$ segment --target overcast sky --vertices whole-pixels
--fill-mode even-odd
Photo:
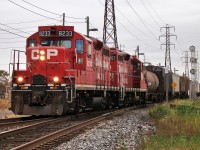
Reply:
[[[164,41],[163,37],[159,42],[159,35],[165,34],[164,29],[160,33],[160,27],[164,27],[167,23],[171,26],[175,26],[175,33],[172,29],[170,33],[177,35],[177,39],[171,36],[171,43],[175,43],[175,49],[171,47],[172,67],[179,70],[178,74],[182,74],[184,70],[184,64],[182,64],[181,59],[184,55],[182,51],[188,50],[191,45],[195,46],[196,50],[200,51],[200,0],[116,0],[115,5],[117,30],[118,42],[124,50],[131,54],[135,53],[134,51],[139,44],[140,48],[140,52],[145,53],[146,61],[150,62],[155,65],[160,63],[164,66],[165,54],[164,46],[161,50],[160,46]],[[61,14],[66,13],[66,25],[71,25],[75,26],[75,30],[86,35],[86,27],[85,20],[86,16],[90,17],[91,28],[98,28],[99,32],[90,32],[90,35],[102,39],[103,35],[102,35],[104,19],[104,8],[105,0],[55,0],[57,1],[47,0],[0,0],[0,29],[6,30],[15,34],[13,34],[0,30],[0,69],[8,70],[10,59],[11,49],[16,49],[25,50],[25,38],[37,31],[37,27],[41,25],[62,25],[62,19]],[[28,2],[50,12],[47,12],[37,8],[25,2]],[[144,57],[140,56],[143,62]],[[17,29],[19,30],[14,30],[13,28]]]

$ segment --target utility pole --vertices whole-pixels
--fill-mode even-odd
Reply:
[[[87,30],[86,28],[88,38],[89,36],[89,32],[92,31],[99,31],[97,30],[99,29],[95,28],[90,29],[89,24],[90,24],[89,21],[89,16],[86,17],[86,22]]]
[[[114,0],[105,0],[105,5],[104,20],[103,37],[103,42],[107,44],[111,44],[116,48],[118,48],[117,33],[116,28],[115,11],[114,4]]]
[[[65,13],[63,13],[63,26],[65,26]]]
[[[159,40],[161,37],[165,37],[165,43],[161,44],[161,48],[163,44],[164,45],[166,46],[165,55],[165,74],[166,74],[165,76],[166,80],[165,78],[166,82],[165,81],[166,85],[166,103],[168,109],[168,97],[169,85],[172,85],[170,84],[169,83],[169,79],[168,75],[170,70],[170,72],[172,71],[171,66],[171,62],[170,47],[172,45],[174,45],[175,48],[175,44],[172,44],[170,41],[170,37],[172,36],[176,36],[177,38],[177,36],[170,33],[170,29],[173,28],[175,32],[175,27],[173,26],[169,26],[167,23],[166,27],[162,27],[160,28],[161,32],[163,28],[164,29],[166,30],[164,35],[163,33],[160,37],[159,35]]]

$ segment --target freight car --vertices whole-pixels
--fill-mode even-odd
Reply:
[[[146,66],[147,72],[146,71],[147,76],[148,94],[148,98],[149,100],[154,102],[155,101],[157,102],[165,99],[166,93],[166,84],[168,84],[169,90],[168,88],[168,93],[169,99],[173,99],[177,98],[184,99],[189,98],[189,95],[192,98],[196,98],[199,89],[199,85],[198,82],[191,80],[187,77],[183,75],[183,76],[173,73],[169,71],[168,76],[168,83],[166,83],[166,76],[164,67],[149,65],[151,66]]]
[[[144,103],[147,96],[147,88],[143,64],[136,57],[120,51],[114,48],[110,48],[98,39],[92,37],[88,37],[75,31],[73,26],[41,26],[36,33],[27,38],[26,45],[26,51],[24,52],[18,50],[14,50],[13,55],[12,71],[11,109],[15,114],[32,115],[61,115],[72,112],[80,112],[90,108],[104,109]],[[25,69],[20,69],[21,65],[21,53],[26,55]]]
[[[148,65],[150,66],[146,66],[147,71],[151,72],[155,74],[157,78],[151,81],[151,83],[156,82],[158,82],[158,85],[156,84],[157,85],[151,93],[154,94],[154,101],[159,102],[157,101],[161,101],[165,99],[166,91],[166,84],[165,69],[163,67],[159,66],[158,66]],[[172,81],[172,72],[169,72],[168,75],[168,80],[169,82],[167,83],[169,88],[168,91],[169,100],[170,99],[172,99],[173,95],[172,96],[173,90],[171,85]],[[158,80],[159,81],[154,81],[154,80]],[[148,80],[147,82],[149,82]]]

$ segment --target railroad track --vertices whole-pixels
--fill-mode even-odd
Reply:
[[[13,118],[5,119],[0,119],[0,124],[8,123],[22,121],[32,120],[37,119],[48,118],[48,116],[28,116],[26,117]]]
[[[12,149],[19,146],[29,142],[32,141],[33,141],[42,137],[58,131],[63,129],[74,125],[89,119],[93,118],[103,113],[101,112],[89,112],[91,113],[77,115],[69,116],[58,118],[57,119],[55,118],[50,120],[42,121],[38,123],[35,123],[31,125],[25,126],[24,127],[0,133],[0,149]]]
[[[22,121],[11,122],[5,123],[0,123],[0,133],[3,132],[5,132],[11,130],[15,128],[21,128],[21,127],[30,125],[35,124],[42,122],[46,120],[50,120],[49,121],[54,119],[56,118],[51,117],[51,118],[49,117],[47,118],[37,119]]]
[[[6,132],[0,134],[0,149],[26,150],[29,149],[50,149],[59,145],[60,144],[69,140],[81,133],[86,132],[84,131],[92,128],[98,123],[104,120],[112,118],[114,116],[123,114],[124,112],[129,110],[141,108],[141,106],[139,107],[133,107],[121,109],[111,112],[93,112],[82,114],[64,117],[64,118],[53,119],[52,121],[49,120],[38,123],[21,128]]]
[[[100,116],[92,118],[93,119],[88,119],[79,123],[62,129],[52,133],[48,135],[46,135],[42,137],[32,141],[24,144],[20,146],[13,149],[14,150],[18,150],[37,149],[42,149],[46,150],[47,149],[51,149],[66,141],[71,139],[79,134],[84,132],[89,129],[93,128],[96,124],[104,120],[109,119],[112,117],[123,114],[126,110],[127,112],[127,108],[125,109],[120,109],[113,112],[108,113],[100,115]],[[129,107],[128,109],[130,109]]]

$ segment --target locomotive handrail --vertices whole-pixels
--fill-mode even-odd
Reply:
[[[26,51],[17,50],[13,49],[11,53],[11,55],[14,50],[13,59],[15,65],[15,59],[16,55],[15,57],[16,54],[14,53],[18,52],[17,55],[18,53],[17,57],[18,61],[17,59],[17,70],[19,70],[19,66],[20,62],[19,64],[20,57],[20,53],[25,53],[26,56]],[[15,70],[15,66],[13,66],[13,70]]]
[[[11,76],[11,70],[10,72],[11,68],[10,66],[13,65],[13,66],[17,64],[19,64],[30,65],[32,63],[9,63],[9,76]],[[14,66],[13,68],[13,72],[15,70]]]

